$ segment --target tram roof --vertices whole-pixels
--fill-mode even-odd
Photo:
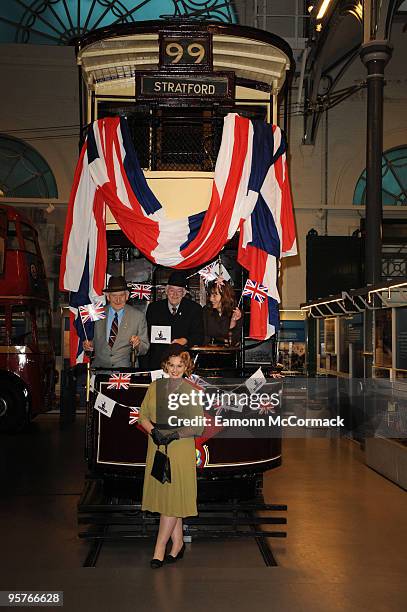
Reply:
[[[185,22],[151,21],[104,28],[93,32],[77,41],[77,63],[81,65],[83,77],[89,88],[101,83],[133,80],[135,71],[158,70],[159,60],[159,32],[171,30],[181,33],[195,29],[199,31],[206,30],[212,34],[213,56],[213,71],[235,71],[237,83],[249,87],[278,93],[284,84],[287,71],[295,67],[291,49],[287,42],[277,36],[259,29],[236,25],[205,22]]]

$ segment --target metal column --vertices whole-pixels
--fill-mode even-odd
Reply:
[[[367,132],[366,155],[366,223],[365,264],[365,279],[367,284],[373,284],[381,281],[381,234],[382,212],[382,170],[383,132],[383,103],[384,69],[391,57],[392,47],[388,41],[375,40],[363,44],[360,53],[361,59],[367,68]]]
[[[367,69],[367,128],[366,151],[366,197],[365,280],[365,284],[376,284],[381,281],[382,269],[382,158],[383,146],[383,104],[384,70],[392,54],[392,47],[387,40],[373,40],[363,43],[360,53],[361,59]],[[365,358],[365,370],[364,375],[368,377],[372,376],[373,354],[373,313],[367,310],[365,322],[364,352]]]

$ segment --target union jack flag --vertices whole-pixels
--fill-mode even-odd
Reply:
[[[131,407],[133,408],[130,408],[129,417],[129,425],[134,425],[138,423],[139,413],[139,409],[135,407]]]
[[[131,285],[130,298],[134,298],[150,300],[151,298],[151,294],[152,286],[148,284],[140,284],[132,283]]]
[[[262,304],[268,295],[268,288],[264,285],[250,279],[247,279],[243,290],[242,296],[248,296],[255,300],[261,304]]]
[[[90,304],[83,306],[79,306],[80,317],[81,317],[83,323],[86,323],[88,321],[95,321],[106,318],[106,314],[104,309],[104,305],[101,301],[94,304]]]
[[[280,301],[277,285],[279,258],[296,254],[295,228],[286,158],[286,141],[280,127],[266,124],[263,120],[251,120],[230,112],[225,118],[220,149],[217,157],[210,199],[199,213],[186,210],[182,218],[172,219],[149,187],[137,158],[128,124],[124,117],[110,117],[97,120],[88,129],[75,173],[69,204],[61,259],[60,289],[70,291],[70,310],[75,317],[78,306],[99,299],[104,287],[107,257],[105,222],[106,204],[127,237],[153,264],[179,269],[197,268],[215,259],[224,245],[240,228],[237,260],[248,272],[249,277],[268,287],[267,298],[262,303],[252,298],[249,337],[261,340],[271,337],[278,328],[278,305]],[[73,361],[83,362],[81,320],[72,331],[71,352]],[[220,272],[226,281],[224,266]]]
[[[217,278],[217,275],[215,269],[218,262],[216,260],[215,262],[206,266],[198,271],[199,275],[203,277],[204,281],[207,283]]]
[[[109,379],[107,389],[121,389],[128,390],[129,386],[131,383],[131,373],[119,373],[117,374],[113,374]]]

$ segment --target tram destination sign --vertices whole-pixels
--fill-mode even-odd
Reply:
[[[234,73],[228,72],[204,73],[184,75],[181,74],[173,75],[161,72],[148,72],[142,73],[136,71],[136,99],[141,100],[184,99],[206,99],[216,101],[234,100]]]

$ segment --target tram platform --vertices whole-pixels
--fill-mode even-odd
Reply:
[[[289,439],[284,441],[284,461],[282,467],[265,474],[264,503],[284,501],[290,510],[286,539],[273,539],[271,546],[278,566],[266,567],[257,546],[249,540],[214,540],[189,542],[183,561],[155,572],[148,567],[152,546],[151,540],[127,540],[105,543],[94,568],[83,568],[89,545],[78,538],[77,507],[86,474],[84,458],[84,419],[80,415],[72,425],[61,430],[57,415],[45,414],[34,421],[30,431],[19,436],[2,436],[0,447],[2,494],[0,534],[3,549],[0,589],[56,589],[65,591],[64,609],[69,611],[140,610],[223,610],[232,605],[235,611],[259,610],[344,611],[404,611],[406,602],[405,563],[407,544],[407,499],[404,491],[366,466],[364,455],[358,445],[345,439]]]

